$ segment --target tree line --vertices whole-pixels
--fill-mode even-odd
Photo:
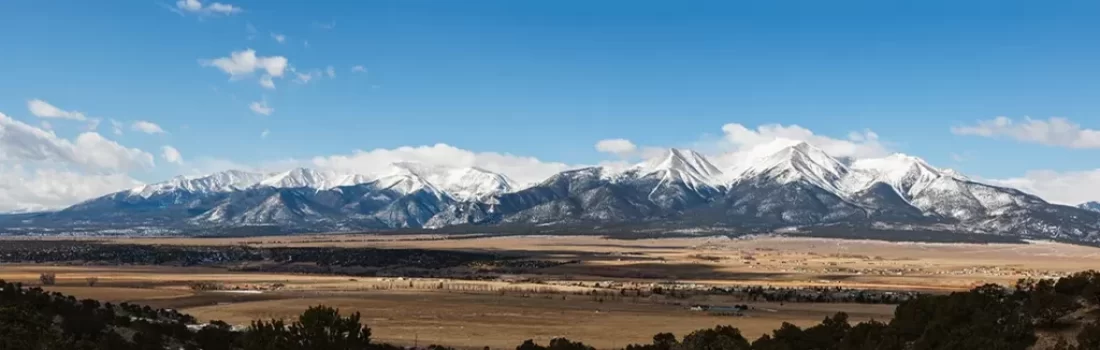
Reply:
[[[805,328],[787,323],[771,332],[751,341],[735,327],[722,326],[694,331],[680,338],[668,333],[655,334],[651,343],[628,345],[625,350],[905,350],[960,349],[1026,350],[1038,340],[1036,331],[1070,325],[1080,329],[1075,336],[1060,339],[1053,347],[1058,350],[1100,350],[1100,326],[1094,312],[1100,307],[1100,272],[1088,271],[1058,279],[1020,280],[1013,288],[990,284],[967,291],[941,295],[923,295],[899,304],[890,322],[870,321],[852,324],[844,312],[828,317],[819,324]],[[124,303],[116,305],[89,300],[77,300],[73,297],[0,281],[0,349],[154,350],[175,349],[200,350],[328,350],[399,349],[391,344],[371,342],[371,329],[362,323],[359,313],[344,315],[338,310],[323,306],[310,307],[295,320],[256,320],[240,331],[219,320],[197,328],[194,318],[171,310],[161,310]],[[566,339],[555,339],[544,345],[529,340],[517,345],[516,350],[592,350],[590,345]],[[445,346],[431,345],[430,350],[447,350]]]

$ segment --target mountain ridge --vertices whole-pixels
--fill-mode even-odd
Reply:
[[[1079,208],[1092,211],[1100,212],[1100,201],[1088,201],[1090,202],[1083,203],[1077,206],[1079,207]]]
[[[228,171],[195,178],[177,178],[92,199],[55,212],[42,214],[20,221],[27,227],[153,227],[167,231],[223,227],[272,226],[292,231],[337,231],[418,228],[434,229],[455,226],[493,227],[502,225],[540,227],[576,225],[600,227],[612,224],[687,228],[716,227],[731,231],[764,231],[788,227],[842,225],[935,228],[940,230],[1100,243],[1100,212],[1053,204],[1019,190],[976,182],[950,170],[937,168],[916,157],[901,154],[851,161],[841,161],[808,143],[779,140],[763,147],[740,164],[720,168],[703,155],[690,150],[670,149],[657,156],[622,170],[592,167],[563,171],[533,185],[520,187],[503,175],[479,168],[450,168],[417,163],[395,163],[375,174],[345,174],[301,168],[274,174]]]

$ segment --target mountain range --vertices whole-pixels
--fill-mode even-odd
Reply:
[[[900,154],[875,159],[841,160],[805,142],[777,140],[734,167],[720,168],[704,156],[691,150],[669,149],[661,155],[625,169],[592,167],[563,171],[537,184],[518,185],[504,175],[478,168],[447,168],[415,163],[397,163],[376,174],[344,174],[300,168],[273,175],[229,170],[201,177],[182,177],[98,197],[55,212],[14,215],[0,221],[8,233],[55,232],[189,233],[261,227],[290,232],[455,228],[484,231],[499,227],[624,227],[660,230],[704,230],[720,232],[767,232],[779,229],[843,225],[848,226],[988,234],[1100,244],[1100,205],[1094,202],[1076,207],[1053,204],[1019,190],[982,183],[945,169],[935,168],[919,158]]]

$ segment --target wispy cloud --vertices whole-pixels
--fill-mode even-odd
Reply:
[[[629,155],[637,150],[637,146],[629,140],[620,138],[615,139],[607,139],[598,141],[595,145],[596,150],[603,153],[608,153],[623,156]]]
[[[269,89],[276,89],[275,83],[274,82],[272,76],[264,74],[259,80],[259,84],[263,87]]]
[[[323,73],[319,70],[314,70],[306,72],[301,72],[295,71],[294,73],[295,77],[294,82],[301,84],[307,84],[316,79],[322,77]]]
[[[249,104],[249,109],[253,112],[261,115],[268,116],[274,112],[274,108],[268,106],[266,100],[262,100],[260,101],[255,101]]]
[[[265,73],[259,80],[260,85],[269,88],[274,88],[273,77],[282,77],[287,69],[289,64],[288,60],[282,56],[258,56],[253,48],[240,51],[232,52],[229,57],[224,57],[199,61],[200,64],[207,67],[214,67],[230,75],[230,79],[239,79],[243,77],[251,76],[257,72],[261,72]]]
[[[207,60],[202,60],[200,63],[205,66],[215,67],[234,77],[253,74],[255,71],[261,70],[274,77],[281,77],[284,73],[288,65],[288,60],[282,56],[258,56],[253,48],[240,51],[232,52],[229,57],[224,57]]]
[[[183,159],[181,153],[175,148],[171,146],[167,145],[162,147],[162,157],[166,162],[170,163],[179,164],[183,164]]]
[[[183,14],[187,13],[203,15],[233,15],[243,12],[243,9],[237,6],[217,2],[213,2],[208,5],[203,5],[202,1],[196,0],[177,0],[175,10],[179,13]]]
[[[1075,205],[1100,199],[1100,169],[1079,171],[1064,171],[1043,170],[1029,171],[1022,176],[1012,178],[987,180],[992,183],[1014,188],[1037,195],[1045,200],[1060,204]]]
[[[166,132],[158,125],[154,123],[147,121],[140,120],[132,123],[131,128],[132,130],[142,132],[148,134],[162,134]]]
[[[37,117],[42,118],[52,118],[73,120],[80,121],[84,121],[88,119],[83,113],[76,111],[67,111],[39,99],[32,99],[27,102],[27,107],[30,112]]]
[[[255,38],[255,37],[258,32],[257,28],[250,22],[248,22],[245,27],[247,35],[246,38],[247,40],[251,40]]]
[[[117,120],[113,119],[109,119],[109,121],[112,127],[113,133],[116,135],[122,135],[123,133],[123,123]]]
[[[368,71],[367,70],[364,66],[360,65],[356,65],[351,68],[351,72],[356,73],[365,73]]]
[[[276,33],[271,33],[271,36],[276,42],[281,43],[285,43],[287,38],[285,35]]]
[[[1100,148],[1100,130],[1085,128],[1065,118],[1052,117],[1046,120],[1026,118],[1019,122],[1007,117],[1002,116],[992,119],[979,121],[974,125],[956,127],[950,128],[954,134],[986,137],[991,138],[1008,138],[1018,141],[1059,147],[1083,149],[1090,148]]]

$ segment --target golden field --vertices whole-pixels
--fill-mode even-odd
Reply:
[[[323,304],[361,313],[377,339],[402,345],[437,343],[470,348],[512,348],[528,338],[545,341],[561,335],[607,349],[647,341],[658,331],[680,334],[725,323],[739,328],[751,339],[778,327],[783,322],[809,326],[838,311],[848,312],[854,321],[890,318],[892,305],[747,302],[754,308],[743,317],[713,316],[687,309],[689,303],[731,304],[744,302],[715,296],[676,300],[662,298],[596,297],[580,294],[610,280],[622,283],[644,283],[669,280],[715,285],[824,286],[939,292],[964,289],[983,283],[1011,284],[1019,278],[1053,276],[1100,266],[1100,249],[1044,242],[1023,245],[902,243],[796,238],[761,238],[742,240],[715,238],[683,238],[636,240],[618,240],[587,236],[467,238],[456,239],[439,236],[310,235],[306,236],[202,239],[190,238],[115,238],[107,243],[136,244],[297,246],[409,248],[508,252],[540,259],[580,261],[539,270],[541,283],[386,278],[238,272],[213,267],[25,265],[0,265],[0,278],[37,285],[40,272],[57,273],[57,284],[49,289],[81,297],[116,302],[126,301],[179,310],[205,320],[220,319],[241,326],[256,318],[291,318],[310,305]],[[190,282],[211,281],[248,290],[280,283],[282,288],[260,292],[199,292],[189,289]],[[86,285],[88,276],[100,279],[94,288]]]

